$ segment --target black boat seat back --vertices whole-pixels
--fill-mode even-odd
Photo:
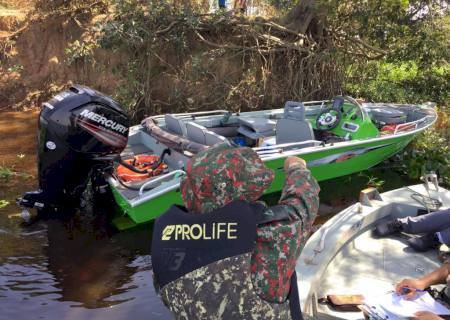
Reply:
[[[342,107],[345,101],[345,99],[341,96],[337,96],[333,99],[332,108],[333,109],[338,110],[342,112],[343,112],[343,108]]]
[[[165,119],[166,129],[171,132],[181,136],[186,136],[187,132],[186,125],[183,121],[170,114],[165,114]]]
[[[305,109],[303,104],[299,102],[288,101],[285,105],[284,110],[284,117],[278,120],[276,126],[276,144],[280,144],[289,143],[299,142],[311,140],[315,140],[314,132],[310,123],[305,120]],[[300,146],[302,147],[306,147],[314,145],[313,143]]]

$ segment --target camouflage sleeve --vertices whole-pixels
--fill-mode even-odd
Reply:
[[[286,300],[290,287],[290,279],[295,269],[296,262],[311,230],[312,225],[317,214],[319,202],[318,194],[320,189],[316,181],[311,175],[309,171],[295,164],[289,167],[286,177],[286,183],[280,201],[283,210],[287,210],[292,220],[278,221],[258,227],[256,245],[252,257],[251,272],[255,289],[262,299],[272,302],[281,303]],[[267,211],[272,210],[268,207]]]
[[[293,218],[299,218],[302,222],[305,229],[310,229],[317,215],[319,204],[319,194],[320,188],[317,182],[308,169],[302,167],[300,163],[295,163],[289,167],[286,173],[286,178],[285,185],[283,189],[279,204],[287,206],[285,210],[289,210]]]

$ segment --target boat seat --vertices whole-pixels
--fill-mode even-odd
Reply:
[[[303,104],[299,102],[288,101],[285,105],[284,112],[284,118],[278,120],[276,126],[276,143],[279,144],[299,142],[310,140],[315,140],[314,132],[310,123],[305,120],[305,109]],[[312,142],[311,144],[307,144],[301,147],[306,147],[314,145]]]
[[[276,123],[273,120],[265,118],[240,118],[239,121],[240,125],[237,132],[251,139],[257,140],[257,139],[266,137],[273,136]]]
[[[187,122],[186,125],[187,136],[189,140],[201,144],[206,145],[206,133],[208,130],[204,127],[196,123],[192,122]]]
[[[228,140],[222,136],[219,135],[211,131],[206,131],[205,134],[205,139],[206,145],[211,146],[221,143],[228,143]]]
[[[185,136],[186,136],[187,132],[186,125],[182,120],[178,119],[174,116],[171,114],[166,114],[165,117],[165,122],[167,130],[178,135]]]
[[[291,101],[287,101],[285,104],[284,109],[284,113],[283,117],[286,119],[291,119],[304,121],[305,119],[305,108],[302,102]]]

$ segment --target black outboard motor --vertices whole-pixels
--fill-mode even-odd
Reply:
[[[25,193],[18,203],[22,207],[36,208],[49,213],[75,209],[79,207],[81,196],[89,179],[90,173],[94,168],[104,168],[110,166],[113,158],[118,156],[127,145],[129,120],[119,104],[101,93],[87,87],[76,85],[60,93],[48,102],[44,103],[39,119],[38,152],[38,168],[39,190]]]

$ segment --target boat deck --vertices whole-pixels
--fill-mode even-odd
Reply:
[[[346,245],[340,253],[336,256],[328,267],[322,280],[322,286],[317,292],[318,297],[324,297],[330,294],[361,294],[367,297],[382,295],[394,288],[394,284],[405,278],[418,278],[439,267],[441,263],[438,258],[437,249],[422,253],[415,252],[407,245],[406,240],[408,236],[404,235],[379,239],[372,237],[370,229]],[[318,314],[325,315],[320,319],[326,319],[330,317],[334,319],[363,319],[362,312],[337,312],[324,305],[318,304]]]
[[[325,223],[318,231],[311,236],[304,248],[296,267],[298,278],[299,294],[303,311],[315,319],[364,319],[362,312],[339,312],[332,309],[327,305],[319,304],[317,299],[331,295],[362,295],[367,298],[385,294],[394,289],[394,285],[405,278],[418,278],[436,269],[443,263],[439,261],[437,248],[424,253],[416,252],[408,246],[407,239],[413,235],[401,234],[389,237],[379,238],[372,237],[372,231],[378,223],[388,220],[409,216],[414,216],[424,209],[423,205],[413,199],[412,195],[428,195],[423,185],[415,185],[390,191],[374,197],[368,203],[365,199],[362,206],[358,203],[344,210]],[[443,202],[440,210],[450,208],[450,192],[442,187],[437,191],[430,189],[430,196]]]

